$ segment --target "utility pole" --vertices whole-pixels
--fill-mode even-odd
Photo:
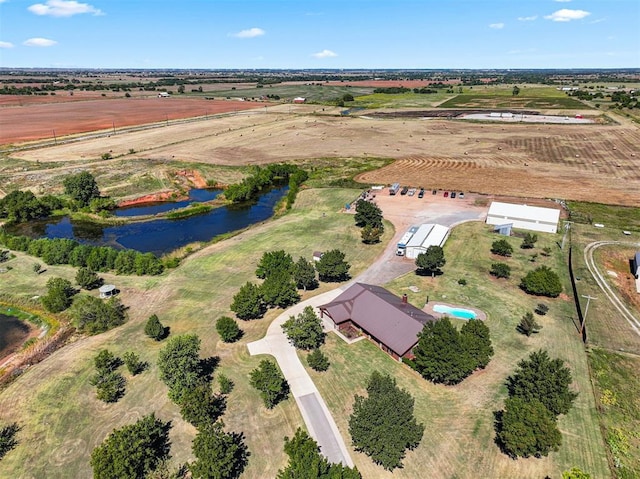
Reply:
[[[116,134],[115,125],[115,121],[112,121],[113,134],[115,135]]]
[[[580,330],[580,334],[584,333],[583,332],[587,316],[590,302],[590,300],[594,300],[598,299],[589,295],[581,295],[582,297],[587,299],[587,303],[583,317],[583,319]]]
[[[54,141],[55,145],[57,145],[57,139],[55,131],[55,129],[51,130],[53,131]]]

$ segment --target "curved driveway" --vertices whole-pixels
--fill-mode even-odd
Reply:
[[[593,256],[595,250],[603,246],[615,245],[630,246],[638,247],[640,244],[638,243],[611,241],[601,241],[588,244],[584,251],[584,258],[587,266],[590,272],[605,295],[630,325],[634,332],[640,336],[640,322],[619,298],[596,267],[595,261]]]

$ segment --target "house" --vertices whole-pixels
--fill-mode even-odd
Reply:
[[[338,330],[346,330],[354,328],[361,332],[394,358],[398,360],[403,357],[413,358],[412,350],[418,341],[418,336],[426,323],[437,320],[432,316],[408,303],[406,295],[401,298],[381,287],[362,283],[355,283],[332,301],[319,307],[322,317],[327,317],[331,319]]]
[[[491,203],[487,216],[486,223],[490,225],[501,225],[511,223],[513,228],[550,233],[556,233],[560,214],[560,210],[552,208],[547,208],[498,202],[495,201]]]
[[[640,279],[640,251],[636,252],[634,257],[632,260],[632,271],[636,279]]]

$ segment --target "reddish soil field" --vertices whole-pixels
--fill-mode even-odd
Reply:
[[[0,144],[13,143],[54,137],[53,132],[58,136],[115,128],[186,118],[259,108],[265,106],[259,103],[236,101],[169,98],[159,98],[100,99],[83,101],[67,101],[44,104],[40,101],[35,104],[19,107],[8,107],[0,109]],[[55,97],[33,97],[39,99]]]

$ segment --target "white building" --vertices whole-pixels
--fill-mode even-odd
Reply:
[[[438,246],[442,247],[449,235],[450,231],[448,227],[436,224],[423,224],[418,229],[406,245],[406,257],[410,259],[415,259],[420,253],[425,253],[429,246]]]
[[[530,206],[497,202],[491,203],[487,217],[486,223],[492,225],[512,224],[512,228],[551,233],[556,233],[560,214],[560,210],[556,209]]]

